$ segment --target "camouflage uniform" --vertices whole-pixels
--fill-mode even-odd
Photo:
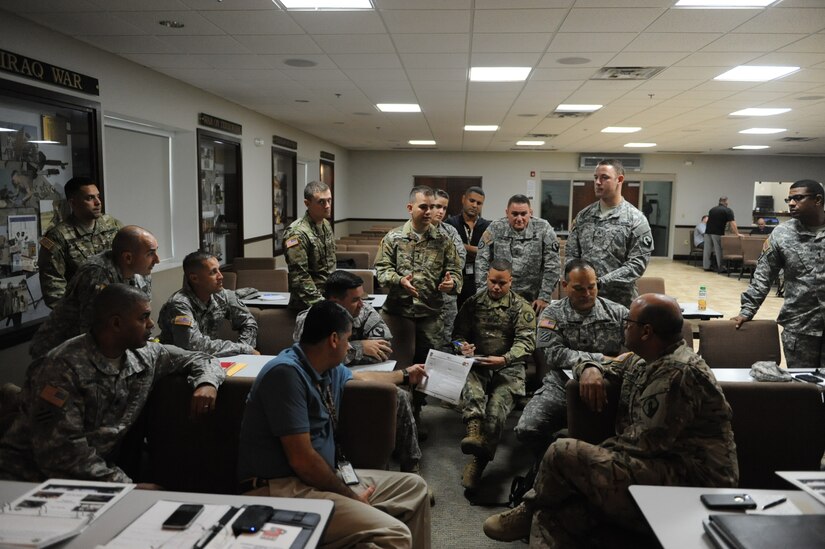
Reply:
[[[73,216],[48,230],[40,240],[40,247],[38,262],[40,284],[45,303],[51,308],[65,294],[68,282],[72,279],[81,265],[91,257],[109,249],[116,233],[123,226],[119,220],[107,215],[103,215],[95,221],[94,227],[90,230],[83,228]]]
[[[67,341],[44,357],[33,362],[28,368],[22,409],[0,444],[0,477],[24,481],[39,482],[48,478],[60,478],[118,482],[131,482],[127,475],[113,463],[121,441],[140,414],[156,381],[165,376],[184,369],[189,369],[188,381],[193,389],[204,383],[219,387],[226,376],[217,360],[203,353],[188,352],[172,346],[149,343],[143,348],[126,351],[119,361],[107,358],[98,349],[91,334],[85,334]]]
[[[444,306],[442,310],[442,316],[444,339],[443,345],[446,348],[451,338],[454,324],[458,309],[457,305],[458,295],[446,294],[444,297]],[[460,261],[461,267],[463,272],[467,254],[460,236],[455,228],[451,225],[442,222],[437,225],[437,229],[452,240],[455,245]]]
[[[40,358],[52,349],[68,339],[88,331],[91,323],[91,306],[95,296],[106,286],[113,283],[125,283],[140,289],[151,298],[151,276],[144,277],[136,274],[133,278],[126,280],[115,264],[111,250],[92,257],[82,265],[68,286],[65,296],[56,304],[47,320],[43,322],[32,340],[29,352],[32,358]]]
[[[490,264],[494,259],[504,259],[512,262],[513,272],[512,290],[530,302],[540,298],[549,303],[554,288],[559,280],[561,269],[559,253],[559,242],[553,229],[545,219],[531,218],[526,228],[520,232],[515,231],[509,224],[505,217],[491,223],[479,241],[475,269],[476,288],[485,288]]]
[[[621,352],[624,340],[623,319],[629,314],[626,307],[598,296],[591,311],[584,316],[570,306],[569,297],[554,302],[544,309],[538,323],[536,347],[541,349],[549,370],[542,380],[542,385],[534,394],[523,411],[515,430],[519,440],[542,455],[554,438],[553,434],[566,426],[567,407],[565,386],[569,379],[563,370],[573,368],[578,362],[586,360],[601,361],[605,355],[616,356]]]
[[[369,364],[379,362],[376,358],[364,355],[362,340],[371,339],[381,339],[391,342],[392,334],[389,328],[380,315],[371,305],[365,303],[357,318],[353,318],[352,333],[350,340],[350,345],[343,363],[347,365]],[[422,455],[419,445],[417,427],[413,417],[412,401],[410,392],[402,387],[397,387],[397,405],[395,450],[402,462],[411,462],[420,460]],[[293,339],[298,344],[302,333],[308,309],[297,315]]]
[[[525,395],[525,360],[535,349],[535,315],[530,304],[512,290],[498,300],[493,300],[485,289],[468,299],[463,305],[456,320],[455,331],[455,341],[462,343],[470,342],[476,345],[475,354],[482,356],[504,356],[507,365],[496,370],[481,366],[472,366],[462,393],[463,418],[465,423],[473,419],[482,419],[483,437],[492,460],[506,419],[513,407],[514,397]]]
[[[577,378],[587,366],[597,366],[612,383],[621,383],[616,423],[616,435],[595,446],[575,439],[561,439],[551,445],[541,462],[534,488],[525,495],[525,504],[534,511],[529,547],[556,547],[570,538],[579,541],[597,532],[599,526],[606,523],[641,531],[646,530],[646,523],[627,490],[631,484],[724,487],[736,487],[738,482],[738,465],[731,423],[731,410],[714,376],[705,362],[681,341],[666,350],[664,355],[648,365],[638,356],[631,353],[598,362],[582,362],[574,369]]]
[[[769,292],[780,271],[784,269],[785,288],[783,305],[776,321],[783,326],[782,340],[786,362],[789,368],[814,368],[825,367],[825,267],[825,230],[816,232],[804,226],[796,218],[778,225],[765,241],[763,250],[749,286],[742,294],[740,315],[752,319]]]
[[[444,304],[444,293],[437,289],[448,271],[455,285],[450,293],[456,295],[460,293],[462,281],[460,260],[456,248],[451,241],[431,225],[420,238],[412,229],[412,224],[409,220],[401,227],[396,228],[387,233],[381,242],[375,264],[376,274],[379,284],[387,288],[389,293],[383,309],[387,313],[413,319],[416,325],[415,362],[424,362],[430,348],[440,349],[443,341],[443,327],[440,314]],[[401,279],[409,274],[413,275],[412,283],[419,293],[418,297],[410,296],[400,284]]]
[[[329,221],[325,220],[320,224],[314,223],[307,213],[302,218],[293,222],[284,233],[285,258],[288,266],[288,274],[290,297],[289,308],[300,311],[322,300],[324,287],[328,277],[336,268],[336,248],[332,227]]]
[[[594,265],[598,276],[599,294],[603,297],[629,307],[632,301],[638,294],[634,281],[644,274],[653,249],[653,240],[649,224],[643,213],[623,199],[618,206],[610,211],[605,217],[601,217],[600,205],[598,201],[583,209],[576,217],[572,226],[566,243],[565,252],[568,261],[575,258],[585,258]]]
[[[161,309],[158,320],[161,331],[160,339],[161,343],[175,345],[184,349],[201,351],[216,356],[225,356],[254,353],[257,341],[257,322],[247,308],[238,298],[234,291],[224,289],[210,296],[208,303],[204,304],[195,294],[188,283],[184,283],[184,287],[171,296]],[[224,319],[230,320],[233,329],[239,333],[237,342],[218,339],[218,331]]]

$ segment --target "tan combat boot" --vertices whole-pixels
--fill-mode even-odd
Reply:
[[[498,541],[509,542],[515,541],[529,537],[532,518],[532,511],[523,503],[513,509],[488,517],[483,524],[483,532],[490,538]]]
[[[489,453],[486,447],[485,441],[482,434],[482,424],[480,419],[470,419],[466,424],[467,433],[460,443],[462,453],[469,455],[473,455],[489,461]]]
[[[479,486],[482,474],[488,462],[489,461],[475,457],[469,462],[468,462],[463,471],[461,484],[467,495],[471,496],[475,494]]]

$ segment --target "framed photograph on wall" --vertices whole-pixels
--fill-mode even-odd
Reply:
[[[273,256],[283,254],[283,235],[285,230],[296,218],[297,185],[296,181],[297,165],[297,152],[272,146],[272,172]]]

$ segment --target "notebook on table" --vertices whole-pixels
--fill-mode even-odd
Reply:
[[[718,549],[775,549],[781,547],[797,549],[822,549],[825,545],[825,515],[752,515],[730,514],[712,514],[702,523],[711,540]]]

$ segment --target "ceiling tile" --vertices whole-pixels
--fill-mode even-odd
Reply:
[[[225,32],[238,35],[279,34],[304,34],[303,30],[287,13],[277,10],[255,10],[253,11],[217,11],[203,12],[203,16]]]
[[[608,65],[615,56],[614,52],[589,52],[579,55],[571,55],[566,53],[556,52],[545,54],[536,66],[543,68],[549,68],[553,67],[562,68],[566,67],[583,69],[584,68],[591,68],[591,74],[597,72],[592,69],[599,68]],[[569,57],[581,57],[590,61],[572,65],[568,63],[560,63],[559,60],[571,58]]]
[[[597,33],[585,32],[561,32],[556,34],[548,50],[550,52],[561,52],[582,54],[588,52],[616,52],[625,48],[637,35],[637,33],[623,32],[601,32]]]
[[[394,10],[382,12],[382,17],[387,27],[391,33],[419,33],[423,34],[432,33],[464,33],[470,31],[471,12],[467,10],[438,10],[430,11],[408,10]]]
[[[609,66],[632,67],[642,67],[669,66],[685,58],[688,54],[684,52],[629,52],[625,51],[619,53],[610,61]]]
[[[549,31],[556,32],[568,11],[563,9],[511,9],[509,10],[480,10],[475,12],[473,31],[480,33],[545,33]]]
[[[181,51],[189,53],[211,53],[222,54],[233,53],[238,54],[251,52],[231,36],[223,35],[219,36],[167,36],[161,37],[162,41]]]
[[[197,10],[212,10],[216,11],[229,10],[261,10],[268,11],[279,8],[270,0],[233,0],[225,2],[217,2],[214,0],[179,0],[191,8]],[[134,4],[134,0],[118,0],[122,2],[130,2]],[[108,0],[97,0],[100,2],[108,2]]]
[[[398,56],[394,53],[384,54],[374,53],[376,54],[349,54],[331,55],[329,56],[338,67],[342,69],[398,69],[402,68],[401,62]]]
[[[253,75],[257,72],[277,73],[264,58],[253,54],[210,54],[208,55],[193,55],[193,57],[200,57],[211,66],[220,69],[229,69],[248,70],[249,79],[255,79]],[[222,73],[222,77],[227,77],[226,73]]]
[[[146,34],[172,36],[209,35],[223,35],[225,32],[198,13],[193,11],[148,11],[140,12],[135,11],[131,12],[117,12],[113,15],[123,21],[140,29]],[[174,20],[185,24],[185,28],[177,29],[165,27],[158,23],[163,20]]]
[[[309,35],[242,35],[236,37],[237,41],[246,47],[246,49],[254,53],[265,54],[283,54],[316,55],[324,52]]]
[[[176,68],[196,69],[197,68],[207,68],[211,69],[210,65],[204,60],[191,55],[179,54],[124,54],[123,57],[145,66],[161,69]],[[214,71],[212,76],[214,79]]]
[[[536,68],[531,72],[530,81],[553,80],[573,80],[580,81],[589,79],[596,71],[592,68]]]
[[[176,53],[176,49],[153,36],[78,36],[77,38],[104,50],[120,54],[127,53]]]
[[[456,53],[469,52],[470,46],[470,33],[462,34],[396,34],[391,37],[397,49],[401,53],[441,53],[445,52]]]
[[[525,67],[532,67],[536,65],[541,54],[537,53],[474,53],[471,54],[471,66],[486,67],[502,67],[506,66]]]
[[[553,34],[545,33],[501,33],[495,34],[475,33],[472,37],[472,49],[474,53],[501,53],[534,52],[544,52]]]
[[[359,34],[315,35],[314,40],[325,52],[330,53],[344,54],[349,53],[394,53],[395,50],[389,35],[390,34]]]
[[[289,78],[296,81],[321,81],[344,80],[349,80],[348,76],[342,71],[332,68],[313,68],[309,70],[305,69],[299,69],[291,68],[281,63],[274,62],[273,66],[282,72]]]
[[[447,9],[452,10],[469,10],[472,6],[472,0],[416,0],[412,2],[408,0],[372,0],[374,6],[380,10],[443,10]]]
[[[448,81],[459,81],[466,82],[468,78],[468,70],[464,69],[410,69],[406,71],[413,84],[420,81],[437,81],[441,80]]]
[[[593,33],[595,22],[610,21],[611,30],[618,29],[625,32],[640,32],[644,30],[658,17],[666,10],[651,8],[614,8],[602,7],[597,9],[583,9],[575,8],[570,11],[559,31],[565,33],[583,33],[587,35]]]
[[[765,10],[746,23],[736,28],[735,32],[756,33],[808,33],[819,32],[825,29],[825,9],[783,9],[776,8]]]
[[[395,81],[407,81],[407,74],[401,69],[347,69],[345,72],[349,78],[356,82],[365,81],[382,81],[386,80]]]
[[[260,55],[271,66],[278,69],[289,70],[293,72],[307,73],[318,72],[325,70],[337,70],[337,68],[330,58],[325,55],[307,55],[303,54],[299,55],[281,54],[275,55]],[[299,68],[288,66],[285,62],[296,57],[304,60],[308,60],[316,63],[315,67],[303,67]]]
[[[658,52],[662,51],[679,52],[693,52],[700,49],[723,35],[719,33],[665,33],[645,32],[632,41],[625,49],[625,51],[638,52]]]
[[[3,0],[3,9],[15,13],[33,13],[80,12],[92,12],[99,8],[93,1],[89,0]]]
[[[753,64],[758,56],[752,52],[698,52],[685,57],[673,65],[679,67],[687,66],[698,67],[720,67],[724,69],[720,73],[738,65],[749,64]]]
[[[292,11],[289,15],[307,32],[311,34],[341,34],[382,33],[386,30],[377,12],[373,11],[320,11],[316,12],[306,11]]]
[[[735,52],[761,52],[774,50],[806,36],[802,34],[772,34],[764,33],[760,34],[744,33],[737,33],[735,34],[726,34],[704,48],[704,51]]]
[[[575,2],[575,0],[510,0],[506,3],[508,8],[513,9],[530,9],[553,8],[570,8]],[[476,9],[501,9],[503,3],[499,0],[476,0],[475,5]]]
[[[139,0],[141,10],[164,11],[187,11],[191,8],[180,0]],[[98,8],[113,12],[122,11],[135,11],[135,6],[136,2],[133,0],[91,0],[96,3]],[[73,3],[60,0],[60,4]]]
[[[410,69],[443,68],[457,68],[466,70],[470,64],[466,53],[446,53],[434,54],[426,53],[424,54],[400,54],[401,60],[405,68]]]
[[[768,53],[764,55],[755,57],[752,64],[767,65],[798,66],[802,67],[804,72],[805,68],[814,66],[825,61],[825,51],[814,53],[799,53],[782,51],[784,52],[778,52]]]
[[[669,32],[676,33],[689,33],[728,32],[735,28],[742,28],[739,26],[759,14],[761,10],[755,9],[670,9],[649,26],[645,31],[652,32],[665,33]]]
[[[143,30],[111,14],[105,13],[81,12],[64,13],[58,12],[49,12],[47,13],[22,13],[21,15],[28,18],[37,23],[72,36],[121,35],[140,35],[145,34]]]

